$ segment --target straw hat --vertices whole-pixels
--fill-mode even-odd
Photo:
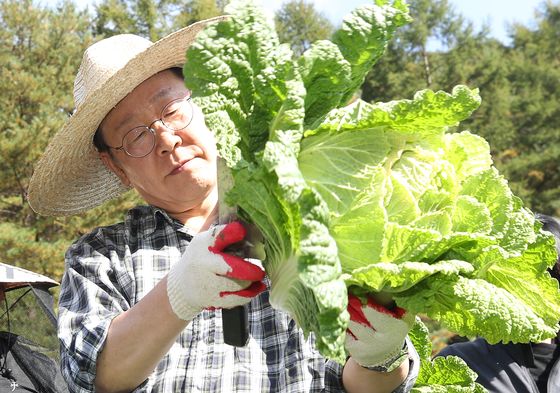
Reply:
[[[223,16],[195,23],[171,34],[154,43],[141,37],[130,34],[123,34],[104,39],[90,46],[85,52],[74,83],[74,99],[76,110],[63,127],[51,140],[42,157],[36,165],[28,190],[28,201],[33,210],[42,215],[60,216],[76,214],[95,207],[127,190],[116,176],[107,169],[101,161],[92,141],[96,130],[108,112],[139,84],[159,72],[172,67],[180,67],[184,64],[186,51],[194,40],[198,32],[210,23],[224,20]]]

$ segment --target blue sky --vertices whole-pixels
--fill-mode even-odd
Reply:
[[[546,0],[450,0],[456,9],[468,19],[474,22],[477,27],[486,22],[490,23],[492,35],[504,42],[508,42],[507,31],[507,25],[515,22],[530,26],[535,19],[535,12]]]
[[[484,23],[490,24],[491,30],[491,35],[505,43],[509,42],[507,34],[507,23],[518,22],[526,25],[531,23],[534,19],[534,12],[537,7],[542,4],[544,0],[449,0],[457,12],[474,22],[475,26],[479,27]],[[342,17],[358,6],[363,4],[367,4],[368,0],[313,0],[317,9],[334,22],[338,24]],[[269,7],[276,9],[284,2],[281,0],[260,0]]]
[[[507,31],[507,25],[514,22],[518,22],[526,25],[531,23],[534,19],[534,13],[536,8],[542,4],[545,0],[449,0],[453,5],[457,11],[476,24],[474,25],[479,27],[484,23],[490,24],[491,30],[491,35],[505,43],[509,42]],[[315,4],[316,8],[336,24],[342,20],[342,17],[358,6],[363,4],[367,4],[369,0],[312,0]],[[284,0],[260,0],[266,7],[273,11],[279,8]],[[76,0],[77,3],[85,5],[93,3],[100,0]],[[49,4],[54,4],[58,0],[41,0]]]

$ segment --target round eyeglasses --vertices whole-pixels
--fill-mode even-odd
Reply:
[[[165,127],[173,131],[178,131],[187,128],[193,119],[193,111],[190,96],[183,98],[174,100],[165,105],[161,112],[160,118],[156,119],[148,126],[137,126],[126,133],[123,138],[121,146],[117,147],[107,146],[115,150],[122,150],[128,155],[135,158],[141,158],[147,156],[153,151],[156,141],[156,131],[151,127],[160,120]]]

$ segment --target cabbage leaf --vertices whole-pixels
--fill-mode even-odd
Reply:
[[[487,141],[468,131],[456,132],[456,127],[481,105],[478,90],[459,85],[450,92],[419,91],[412,98],[383,103],[367,103],[355,98],[355,93],[397,28],[410,21],[405,1],[378,0],[353,11],[330,40],[318,41],[298,59],[286,44],[280,44],[271,20],[250,0],[234,0],[225,8],[231,19],[205,28],[188,51],[184,72],[186,85],[193,90],[194,100],[203,110],[209,127],[216,133],[219,152],[232,170],[235,185],[227,195],[227,203],[237,207],[243,218],[255,224],[265,236],[266,258],[263,265],[271,281],[270,304],[289,313],[305,333],[315,333],[318,348],[323,355],[343,362],[346,356],[343,345],[347,321],[347,291],[384,293],[415,314],[426,314],[458,334],[483,336],[489,341],[533,342],[556,335],[560,318],[559,284],[546,272],[556,259],[553,237],[541,230],[533,215],[511,191],[506,181],[493,166]],[[439,359],[429,366],[443,372],[448,366]],[[462,373],[461,379],[472,380],[471,376]]]

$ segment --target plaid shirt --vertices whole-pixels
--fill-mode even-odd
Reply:
[[[83,237],[70,247],[66,255],[66,270],[62,283],[59,301],[59,337],[61,345],[62,372],[72,392],[93,392],[97,357],[103,346],[111,319],[129,309],[153,288],[168,272],[172,264],[177,262],[193,236],[188,229],[159,209],[143,205],[129,211],[124,223],[97,229]],[[307,339],[288,315],[271,307],[268,301],[268,291],[251,300],[249,307],[250,341],[246,347],[237,348],[223,343],[221,310],[203,310],[184,330],[150,376],[134,392],[344,392],[341,379],[342,366],[321,356],[314,347],[312,334]],[[410,381],[399,388],[398,392],[410,390]]]

